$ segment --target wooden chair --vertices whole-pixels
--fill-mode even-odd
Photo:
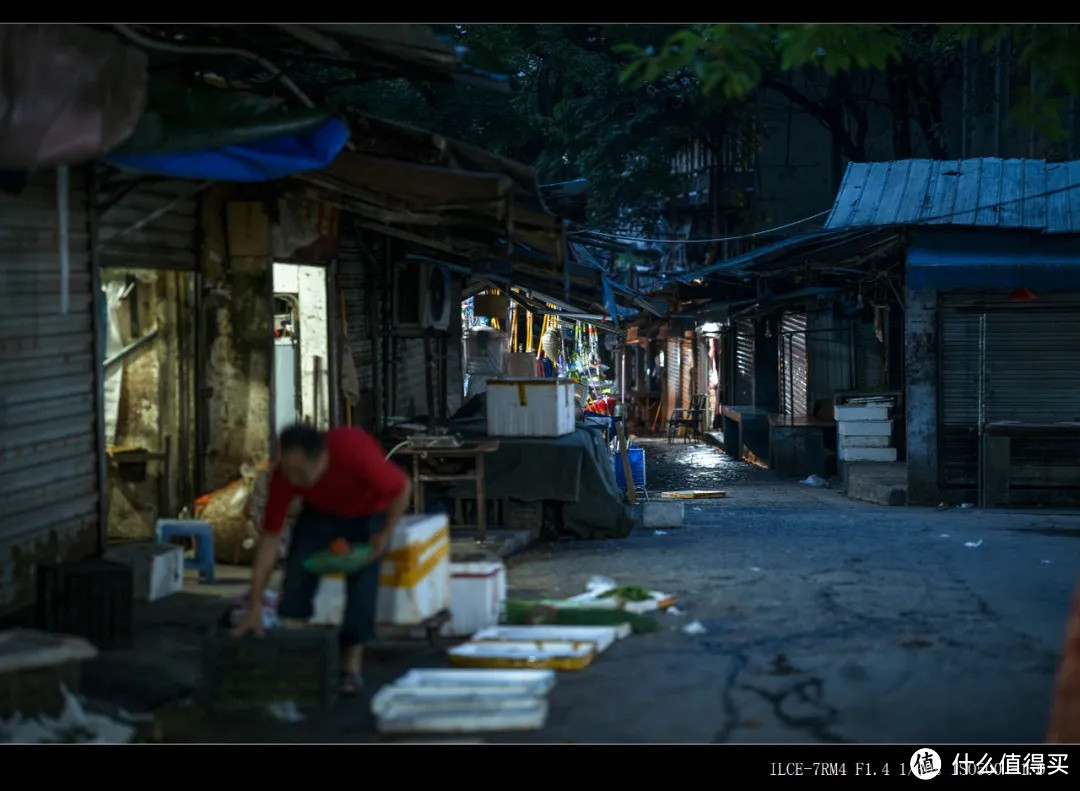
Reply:
[[[669,444],[673,443],[675,437],[680,427],[685,429],[684,441],[688,442],[702,432],[702,426],[707,403],[707,394],[698,394],[691,397],[691,404],[689,408],[678,408],[674,409],[668,423],[667,439]]]

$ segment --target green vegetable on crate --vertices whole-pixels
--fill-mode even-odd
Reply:
[[[602,594],[599,598],[607,598],[616,597],[625,601],[636,602],[646,601],[652,598],[648,590],[640,587],[632,586],[625,586],[627,587],[616,588]]]
[[[560,607],[558,602],[546,602],[511,600],[506,602],[505,624],[512,625],[610,626],[617,626],[621,624],[629,623],[634,633],[652,633],[658,630],[658,624],[651,618],[616,609],[581,607],[583,606]]]

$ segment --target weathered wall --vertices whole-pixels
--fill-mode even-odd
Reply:
[[[113,366],[119,379],[118,400],[107,443],[116,447],[134,446],[156,453],[169,453],[168,461],[149,462],[144,481],[125,481],[116,465],[110,465],[108,495],[108,528],[110,537],[145,538],[151,536],[155,520],[173,515],[193,497],[194,423],[190,416],[192,412],[194,363],[192,318],[194,277],[192,273],[142,270],[104,269],[101,280],[122,289],[133,277],[138,285],[110,313],[111,334],[123,347],[156,328],[155,338]],[[132,316],[138,316],[137,336],[133,331]]]
[[[906,442],[908,477],[908,497],[910,505],[937,505],[940,501],[938,466],[938,349],[937,292],[933,289],[914,291],[908,289],[906,293],[905,326],[906,392]]]
[[[272,344],[272,269],[270,265],[269,221],[259,204],[243,203],[239,212],[227,207],[227,188],[207,192],[203,205],[204,254],[203,336],[207,347],[205,366],[205,491],[214,490],[240,477],[242,465],[261,462],[270,455],[271,417],[270,384]]]

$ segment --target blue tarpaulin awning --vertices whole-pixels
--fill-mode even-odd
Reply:
[[[943,291],[956,290],[1010,291],[1027,287],[1035,292],[1080,292],[1080,235],[1049,236],[1038,232],[1016,232],[1001,230],[951,231],[927,231],[917,234],[913,240],[907,255],[907,286],[915,291],[933,287]]]

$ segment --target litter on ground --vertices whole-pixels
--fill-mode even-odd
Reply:
[[[940,534],[940,538],[947,539],[951,537],[950,534],[946,533],[942,533],[944,534]]]
[[[965,543],[965,547],[970,548],[977,548],[982,545],[983,541],[981,539],[977,541],[970,541]]]
[[[669,533],[666,531],[660,530],[656,530],[655,532],[654,530],[654,535],[661,536],[666,535]]]
[[[267,706],[267,711],[270,716],[279,721],[290,723],[296,723],[303,722],[305,718],[294,701],[284,701],[271,704]]]
[[[683,627],[682,631],[688,635],[700,635],[706,633],[706,629],[700,622],[695,620]]]
[[[717,499],[726,497],[726,491],[720,490],[690,490],[688,491],[676,491],[662,492],[660,496],[663,499]]]
[[[812,487],[819,488],[828,488],[829,484],[828,482],[817,475],[814,474],[801,481],[801,484]]]
[[[676,606],[672,606],[667,609],[668,613],[674,616],[680,616],[685,613]]]

